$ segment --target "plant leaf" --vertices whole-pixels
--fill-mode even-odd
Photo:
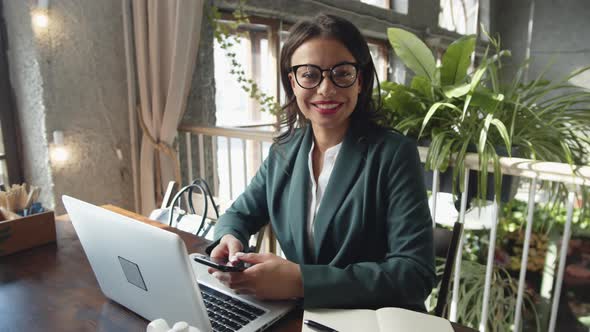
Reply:
[[[471,61],[471,56],[475,48],[475,35],[469,35],[460,38],[452,43],[447,49],[442,58],[441,77],[441,86],[450,85],[454,85],[462,83],[465,77]]]
[[[434,100],[434,98],[431,81],[429,81],[426,77],[420,76],[414,76],[411,83],[411,88],[419,92],[424,97],[425,97],[430,100]]]
[[[505,143],[507,151],[508,151],[508,155],[511,156],[511,144],[509,135],[505,126],[499,119],[493,119],[491,122],[497,129]]]
[[[478,146],[478,152],[481,156],[483,154],[487,140],[487,137],[490,124],[493,119],[493,114],[488,114],[485,119],[483,127],[480,133],[480,136]]]
[[[471,105],[478,106],[486,110],[492,110],[496,108],[497,104],[505,99],[505,96],[501,94],[496,94],[491,92],[487,90],[475,90],[472,96]]]
[[[416,75],[426,77],[432,82],[434,82],[434,75],[436,66],[434,57],[430,49],[414,34],[405,30],[398,28],[388,28],[387,31],[389,41],[396,53],[405,65],[413,71]]]
[[[467,110],[469,107],[470,103],[472,99],[473,94],[471,93],[469,93],[465,99],[464,103],[463,108],[461,119],[461,122],[463,122],[466,114],[467,114]]]
[[[471,88],[471,85],[467,83],[463,83],[463,84],[452,85],[448,85],[443,87],[443,92],[447,98],[458,98],[463,96],[469,92]]]
[[[471,91],[473,91],[478,87],[481,80],[483,76],[487,69],[487,65],[484,61],[480,66],[473,75],[473,79],[470,83]]]
[[[445,106],[455,110],[459,112],[461,112],[462,111],[455,106],[455,105],[448,103],[441,102],[437,102],[432,105],[424,118],[420,132],[419,137],[421,136],[424,129],[428,123],[430,119],[434,114],[441,106]]]

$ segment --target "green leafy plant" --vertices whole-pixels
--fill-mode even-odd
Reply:
[[[493,163],[495,191],[498,198],[502,180],[499,159],[499,149],[504,147],[509,157],[517,147],[522,157],[538,160],[581,164],[585,162],[590,130],[590,91],[568,83],[571,79],[590,69],[585,67],[555,81],[545,80],[545,71],[531,82],[522,81],[529,62],[525,62],[510,80],[501,78],[504,57],[509,57],[511,52],[501,49],[499,41],[490,37],[490,45],[474,70],[469,70],[477,38],[473,35],[461,37],[449,46],[442,57],[441,65],[437,66],[432,51],[414,34],[399,28],[389,28],[388,33],[389,41],[401,61],[415,74],[409,86],[386,81],[382,86],[383,109],[387,124],[410,136],[431,141],[426,159],[426,168],[445,171],[452,160],[458,166],[453,169],[453,181],[463,180],[465,154],[471,150],[479,155],[478,197],[482,198],[487,191],[488,162]]]
[[[533,219],[532,230],[527,270],[537,272],[542,270],[544,266],[544,261],[550,234],[554,232],[562,233],[566,222],[566,208],[561,204],[556,205],[552,204],[538,204],[533,213]],[[504,266],[511,270],[519,270],[522,256],[522,247],[524,243],[524,235],[526,226],[527,204],[528,203],[514,200],[502,206],[502,212],[498,226],[498,238],[501,239],[498,250],[504,252],[508,256]],[[572,226],[572,232],[573,236],[588,236],[590,229],[590,217],[582,214],[583,209],[575,209],[573,213]]]
[[[488,310],[488,318],[486,324],[486,331],[511,331],[514,319],[518,283],[505,269],[496,267],[493,272]],[[459,288],[459,302],[457,310],[457,322],[464,325],[477,329],[480,322],[483,303],[483,292],[485,281],[485,265],[469,261],[463,261],[461,265],[461,272]],[[538,332],[540,329],[539,317],[531,294],[525,292],[522,311],[525,318],[533,323]],[[436,291],[431,295],[428,307],[432,310],[436,304],[438,295]],[[444,261],[437,261],[437,274],[441,276],[444,269]]]

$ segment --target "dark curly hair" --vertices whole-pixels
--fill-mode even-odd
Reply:
[[[320,14],[312,18],[299,21],[292,27],[281,51],[280,60],[281,81],[286,94],[286,103],[282,107],[280,123],[282,133],[274,139],[275,143],[281,144],[288,141],[296,128],[306,126],[308,121],[298,107],[288,75],[291,71],[291,59],[293,54],[302,44],[311,39],[320,37],[335,39],[342,43],[353,56],[360,67],[360,77],[362,84],[358,100],[351,117],[352,123],[360,127],[362,131],[367,132],[373,127],[378,126],[377,122],[381,119],[380,109],[381,99],[379,92],[377,106],[372,97],[373,86],[375,81],[380,92],[379,82],[373,61],[366,41],[359,30],[349,21],[337,16],[325,14]]]

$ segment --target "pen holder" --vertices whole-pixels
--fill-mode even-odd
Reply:
[[[9,220],[4,220],[4,216],[0,215],[0,256],[3,256],[33,247],[56,241],[56,236],[54,212],[50,211],[25,217]]]

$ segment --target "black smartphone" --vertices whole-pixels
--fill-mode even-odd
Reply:
[[[209,266],[224,272],[240,272],[246,269],[247,267],[245,263],[241,261],[236,262],[232,265],[228,265],[228,260],[223,259],[213,258],[206,255],[198,254],[193,256],[194,260],[199,263]]]

